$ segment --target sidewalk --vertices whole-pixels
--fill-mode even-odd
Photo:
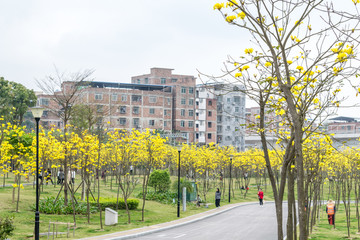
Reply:
[[[157,232],[191,223],[222,213],[230,210],[237,207],[255,204],[259,204],[256,202],[249,202],[245,203],[230,204],[214,209],[208,211],[172,221],[155,225],[125,231],[119,232],[98,236],[79,239],[80,240],[112,240],[129,239]]]

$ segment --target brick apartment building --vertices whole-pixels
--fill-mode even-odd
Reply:
[[[173,69],[161,68],[151,68],[150,73],[131,77],[131,83],[119,83],[94,81],[84,84],[78,92],[79,96],[78,102],[95,108],[99,120],[109,129],[155,129],[170,133],[182,133],[187,139],[177,137],[176,141],[196,142],[200,144],[208,144],[213,141],[223,146],[234,145],[240,150],[244,150],[244,127],[239,126],[245,122],[245,95],[237,90],[239,86],[230,86],[231,90],[224,90],[225,86],[220,84],[210,86],[196,85],[196,77],[189,75],[172,74]],[[43,126],[54,126],[62,129],[63,124],[56,113],[62,109],[57,109],[52,97],[38,93],[39,104],[54,111],[46,110],[42,119]],[[70,90],[73,86],[74,82],[64,82],[62,87],[65,92]]]

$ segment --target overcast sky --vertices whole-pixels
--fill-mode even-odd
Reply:
[[[39,0],[0,0],[0,75],[7,80],[20,83],[31,89],[38,90],[34,79],[41,79],[54,73],[54,65],[62,72],[75,72],[87,69],[95,69],[94,77],[96,81],[120,82],[130,82],[131,76],[149,73],[151,67],[159,67],[174,68],[174,73],[198,76],[197,70],[210,75],[215,75],[219,74],[228,55],[236,57],[243,53],[244,49],[249,46],[250,38],[246,33],[233,26],[226,24],[219,12],[213,10],[214,0],[139,0],[135,1],[113,0],[63,0],[59,1]]]
[[[197,69],[209,74],[214,74],[220,71],[222,64],[228,54],[241,53],[247,44],[237,29],[226,24],[219,13],[213,10],[213,0],[142,0],[134,1],[112,0],[79,0],[75,1],[65,0],[60,1],[36,0],[32,1],[0,0],[1,17],[0,28],[1,35],[0,40],[1,51],[0,66],[1,75],[8,80],[21,83],[30,88],[36,88],[34,79],[39,79],[54,72],[54,64],[61,71],[73,72],[85,69],[95,69],[94,78],[99,81],[122,82],[130,82],[130,76],[148,73],[151,67],[160,67],[173,68],[175,73],[193,75],[197,76]]]

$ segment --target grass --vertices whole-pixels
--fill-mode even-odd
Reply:
[[[115,226],[104,226],[104,230],[100,230],[100,224],[99,213],[91,214],[91,224],[87,224],[87,217],[80,215],[76,216],[77,227],[75,233],[75,238],[86,237],[100,235],[142,227],[171,221],[177,219],[177,204],[163,204],[152,201],[146,201],[145,209],[145,221],[141,222],[141,209],[142,203],[140,199],[139,209],[131,211],[131,224],[127,224],[127,214],[125,210],[119,210],[119,223]],[[12,204],[12,187],[0,188],[0,216],[14,216],[15,229],[14,234],[11,238],[12,240],[23,239],[31,239],[33,234],[35,213],[30,210],[31,205],[35,204],[35,188],[31,185],[26,185],[21,190],[19,208],[19,212],[15,212],[16,206],[16,202]],[[47,233],[50,221],[68,222],[73,223],[73,215],[49,215],[40,213],[40,233]],[[235,189],[235,197],[231,197],[231,203],[257,201],[257,189],[252,183],[245,200],[239,190]],[[181,212],[181,217],[185,217],[216,208],[214,204],[209,205],[209,208],[197,207],[193,203],[188,203],[186,212]],[[43,185],[40,198],[51,196],[56,196],[60,189],[60,185]],[[116,197],[116,188],[113,181],[113,188],[111,191],[109,181],[105,185],[104,181],[101,181],[101,197]],[[266,202],[273,200],[271,187],[267,186],[264,190]],[[208,194],[207,199],[209,203],[213,203],[215,194],[216,183],[213,188]],[[220,205],[230,204],[227,202],[228,196],[226,190]],[[58,232],[66,232],[66,225],[58,225]],[[139,184],[135,190],[132,199],[141,191],[141,184]],[[13,177],[10,173],[6,180],[7,184],[13,184]],[[58,238],[59,239],[67,239],[65,234]],[[103,211],[103,224],[105,223]],[[76,184],[80,184],[78,178]],[[97,192],[93,194],[97,197]],[[227,184],[226,189],[229,189]],[[46,239],[46,236],[41,238]],[[72,238],[72,231],[70,235]]]
[[[350,231],[350,237],[349,239],[347,233],[346,216],[343,204],[339,206],[335,218],[335,230],[332,225],[331,227],[328,223],[327,215],[325,209],[324,205],[323,210],[320,216],[320,220],[317,224],[313,229],[313,233],[311,234],[309,239],[325,240],[352,239],[360,239],[360,236],[358,232],[357,226],[356,211],[354,203],[351,207],[351,211],[350,216],[351,216]]]

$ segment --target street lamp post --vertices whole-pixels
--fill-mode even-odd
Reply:
[[[231,155],[230,158],[230,167],[229,171],[230,169],[229,174],[229,198],[228,200],[230,204],[231,198],[230,200],[231,196],[231,177],[232,167],[232,163],[233,155]]]
[[[181,150],[182,146],[178,146],[177,148],[178,152],[178,194],[177,209],[177,217],[180,217],[180,162]]]
[[[35,221],[35,240],[39,240],[39,218],[40,220],[39,211],[39,122],[44,110],[43,108],[39,107],[32,107],[31,110],[36,122],[36,202]]]

